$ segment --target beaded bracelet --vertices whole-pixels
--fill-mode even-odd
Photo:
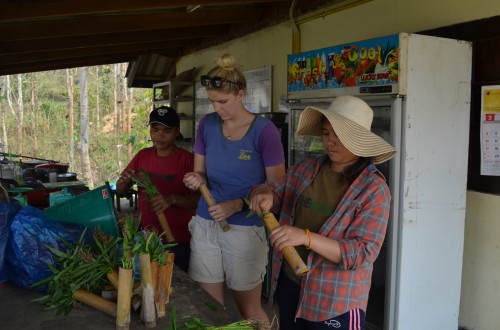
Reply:
[[[312,239],[311,234],[309,230],[310,229],[305,229],[305,233],[307,234],[309,241],[309,243],[307,247],[305,248],[309,250],[310,250],[312,246]]]

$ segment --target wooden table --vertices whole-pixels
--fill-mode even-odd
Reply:
[[[81,181],[66,181],[64,182],[50,182],[42,183],[45,188],[53,189],[56,188],[72,187],[79,186],[85,186],[85,183]]]
[[[52,329],[91,330],[115,329],[115,321],[113,317],[85,305],[78,305],[66,316],[57,314],[52,310],[45,310],[42,304],[31,301],[34,299],[40,297],[40,293],[17,286],[11,282],[0,283],[0,311],[1,329],[27,330],[40,329],[46,330]],[[157,320],[157,329],[162,330],[171,327],[171,311],[175,305],[177,325],[188,317],[193,316],[201,318],[205,323],[216,326],[220,326],[241,320],[239,313],[233,308],[225,309],[194,282],[181,269],[176,266],[173,273],[173,293],[170,297],[170,301],[167,305],[167,317]],[[132,312],[130,330],[143,330],[147,329],[142,321],[140,321],[138,313]]]

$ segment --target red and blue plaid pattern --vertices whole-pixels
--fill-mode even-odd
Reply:
[[[310,253],[307,262],[310,272],[302,279],[300,300],[296,316],[311,321],[319,321],[326,320],[356,308],[366,311],[374,260],[378,255],[384,240],[389,216],[391,194],[383,176],[372,163],[355,179],[333,213],[320,228],[319,234],[338,241],[340,246],[342,261],[338,264],[327,260],[314,252]],[[284,177],[271,184],[275,196],[273,210],[280,214],[280,225],[293,225],[295,205],[298,197],[314,179],[321,165],[329,159],[325,156],[315,159],[307,159],[295,166],[291,166]],[[283,255],[274,249],[272,267],[270,299],[271,303],[283,260]]]

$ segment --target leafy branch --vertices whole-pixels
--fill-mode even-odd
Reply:
[[[145,192],[148,197],[152,197],[160,194],[160,193],[150,178],[148,174],[145,170],[141,170],[140,172],[133,177],[132,176],[132,180],[136,183],[138,187],[140,187],[144,188]]]

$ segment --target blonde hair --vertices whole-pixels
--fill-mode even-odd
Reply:
[[[223,84],[222,88],[219,88],[218,90],[226,93],[230,93],[235,95],[241,90],[246,91],[247,84],[246,79],[237,62],[234,56],[225,52],[224,54],[217,56],[216,61],[217,65],[210,70],[207,75],[210,77],[219,77],[232,82],[236,83],[237,85],[227,82]],[[213,90],[214,88],[210,86],[206,86],[207,90]]]

